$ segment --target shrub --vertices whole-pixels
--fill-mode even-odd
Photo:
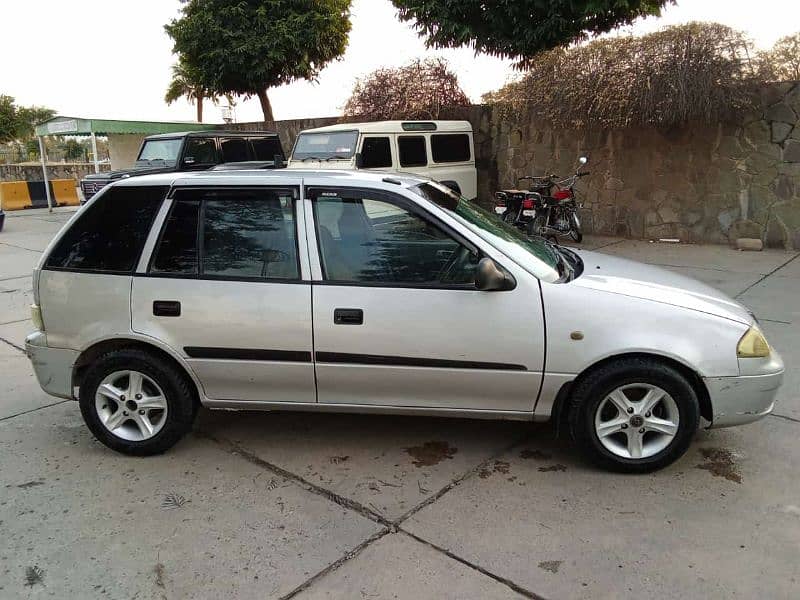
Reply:
[[[615,128],[642,125],[670,126],[695,121],[713,122],[734,119],[755,106],[754,90],[763,82],[763,71],[759,66],[750,43],[742,33],[720,24],[695,22],[666,28],[648,35],[600,39],[583,45],[546,51],[523,63],[526,72],[520,79],[483,98],[513,119],[527,115],[547,120],[558,126],[579,128],[588,127]]]
[[[457,77],[449,68],[446,59],[438,59],[416,60],[409,64],[395,69],[379,69],[362,79],[357,80],[352,93],[344,108],[345,115],[356,116],[369,120],[437,119],[442,107],[470,105],[470,101],[459,85]]]

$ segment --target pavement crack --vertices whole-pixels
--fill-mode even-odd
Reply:
[[[0,336],[0,341],[5,343],[6,344],[19,351],[25,355],[27,355],[25,349],[1,337]]]
[[[43,250],[37,250],[30,248],[29,248],[6,242],[0,242],[1,245],[5,245],[11,247],[41,254]]]
[[[389,528],[394,528],[393,523],[377,512],[365,506],[360,503],[307,480],[301,476],[284,469],[265,460],[248,450],[229,440],[217,438],[207,432],[195,431],[195,435],[208,439],[220,445],[226,446],[231,453],[240,456],[249,462],[255,465],[270,471],[275,474],[292,481],[308,491],[323,497],[343,507],[351,510],[372,521]]]
[[[511,444],[494,453],[490,456],[462,474],[414,507],[393,521],[393,526],[398,526],[412,516],[421,510],[437,501],[443,496],[456,487],[468,479],[474,476],[481,470],[501,456],[511,451],[525,442],[530,438],[530,434],[526,434]]]
[[[544,600],[544,597],[537,594],[504,577],[496,574],[482,567],[459,556],[448,550],[403,529],[400,529],[399,532],[408,536],[418,542],[429,547],[466,566],[504,585],[519,594],[527,598],[534,600]]]
[[[279,600],[290,600],[330,573],[336,570],[346,562],[357,556],[370,545],[381,538],[390,533],[389,529],[385,528],[366,539],[357,546],[335,561],[305,581],[297,587],[286,594],[281,596]]]
[[[770,416],[777,418],[783,419],[788,421],[796,423],[800,423],[800,419],[797,418],[775,413],[771,413]]]
[[[3,417],[0,417],[0,422],[8,420],[34,412],[62,404],[66,402],[70,402],[73,401],[68,399],[64,399],[59,401],[24,411],[11,415]]]
[[[793,256],[783,263],[768,273],[764,275],[759,279],[755,282],[733,297],[735,298],[739,298],[751,289],[762,282],[775,273],[799,257],[800,257],[800,253]]]

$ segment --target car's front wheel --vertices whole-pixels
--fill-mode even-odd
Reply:
[[[170,448],[191,429],[197,406],[188,377],[173,365],[139,349],[121,349],[104,354],[93,363],[83,378],[79,393],[80,408],[86,424],[98,440],[114,450],[131,455],[151,455],[161,453]]]
[[[623,472],[647,472],[659,469],[673,462],[683,455],[690,444],[699,422],[699,404],[695,390],[680,371],[669,365],[650,358],[631,357],[605,364],[578,381],[572,393],[569,417],[572,436],[584,454],[591,460],[602,467]]]

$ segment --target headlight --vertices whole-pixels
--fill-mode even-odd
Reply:
[[[749,330],[742,336],[737,346],[737,356],[740,358],[762,358],[770,356],[770,347],[762,332],[755,326],[751,326]]]
[[[31,304],[31,318],[34,325],[38,331],[44,331],[44,325],[41,311],[40,307],[36,304]]]

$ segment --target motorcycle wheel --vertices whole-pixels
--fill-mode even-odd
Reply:
[[[535,235],[544,236],[545,217],[541,215],[537,215],[532,219],[528,222],[527,229],[527,235]]]
[[[570,227],[570,237],[577,243],[581,243],[583,238],[579,218],[576,212],[572,212],[569,219]]]

